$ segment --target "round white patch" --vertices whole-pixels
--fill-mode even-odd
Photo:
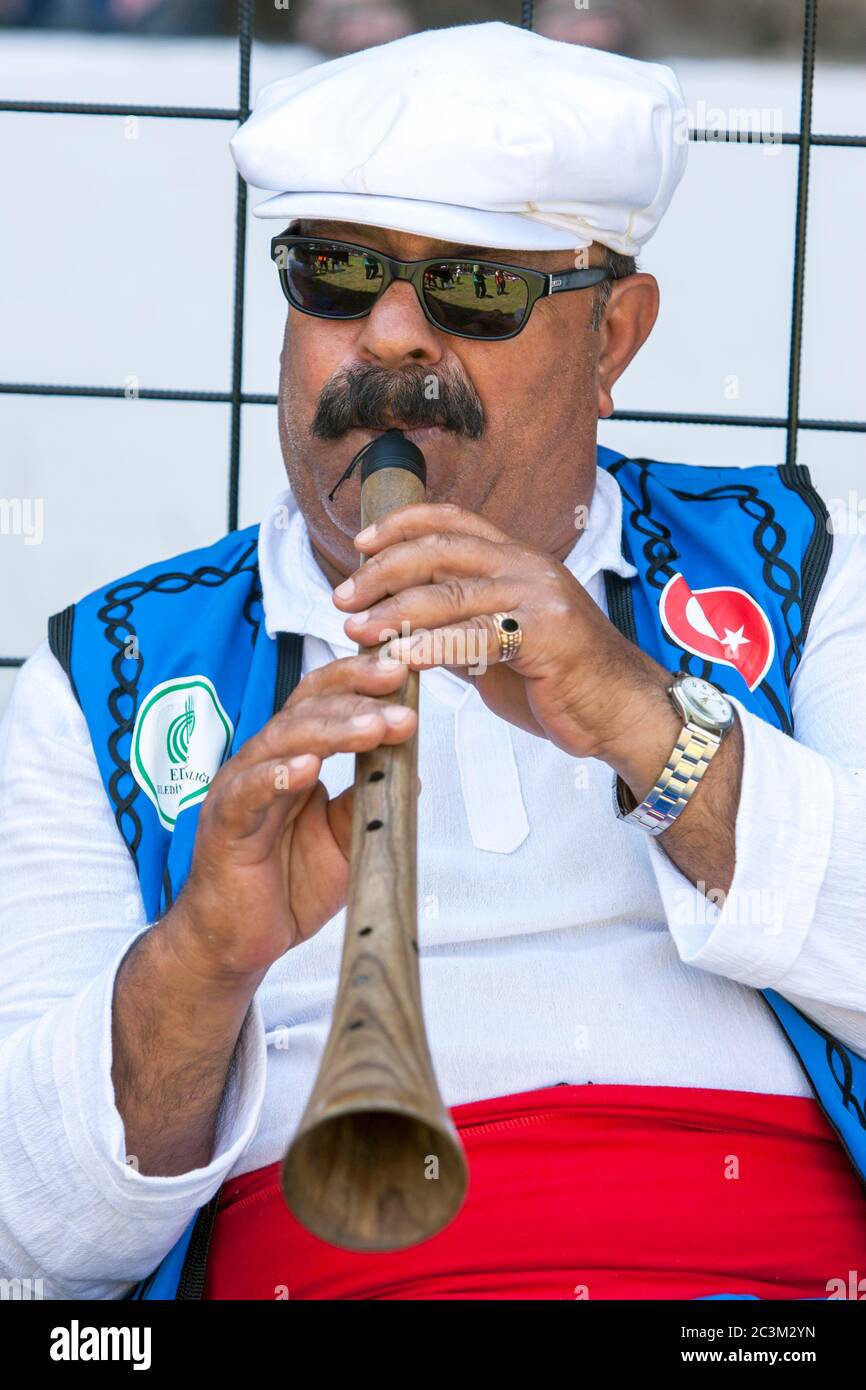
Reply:
[[[173,831],[180,812],[204,798],[212,779],[227,755],[233,735],[233,726],[218,697],[212,682],[203,675],[190,675],[165,681],[153,688],[141,701],[133,730],[130,766],[135,780],[153,803],[164,827]]]

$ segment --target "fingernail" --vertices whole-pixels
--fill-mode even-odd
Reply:
[[[315,763],[315,757],[311,754],[295,755],[289,759],[289,767],[296,770],[301,771],[306,770]]]
[[[355,584],[352,579],[348,579],[335,588],[334,593],[341,598],[349,598],[355,592]]]
[[[362,729],[371,727],[376,721],[378,717],[376,714],[370,713],[352,716],[351,723],[355,728]]]
[[[379,654],[378,660],[382,668],[389,672],[402,667],[403,663],[398,659],[383,649]]]
[[[398,725],[402,724],[407,720],[411,713],[407,707],[395,706],[384,706],[382,711],[385,721],[391,725]]]
[[[350,615],[346,620],[346,622],[362,623],[367,621],[369,614],[369,610],[363,610],[365,611]]]
[[[371,525],[358,532],[355,538],[356,542],[365,543],[372,539],[375,533],[375,525]]]

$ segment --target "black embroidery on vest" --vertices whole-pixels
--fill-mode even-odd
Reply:
[[[763,584],[781,598],[780,611],[788,639],[781,661],[787,688],[802,655],[809,620],[826,571],[831,545],[826,510],[812,487],[807,470],[799,467],[779,470],[783,482],[804,497],[816,518],[816,526],[803,560],[803,579],[781,555],[787,535],[773,508],[754,485],[733,481],[699,492],[682,489],[671,489],[679,500],[690,502],[733,500],[754,523],[753,544],[761,560]],[[651,473],[650,460],[634,459],[639,468],[640,502],[631,496],[618,478],[619,487],[632,506],[631,519],[637,530],[648,537],[643,549],[648,583],[660,590],[659,573],[669,579],[675,572],[671,565],[678,556],[668,529],[651,516],[647,480]],[[765,679],[758,688],[773,708],[783,732],[793,735],[791,717],[772,685]],[[695,673],[707,678],[711,667],[704,661],[702,671]],[[612,465],[610,473],[618,473],[625,459]],[[803,592],[808,584],[808,605]]]
[[[650,474],[646,459],[631,460],[642,467],[638,482],[641,496],[639,501],[632,497],[621,480],[617,480],[623,496],[631,505],[630,519],[635,530],[646,538],[642,547],[645,563],[647,583],[661,591],[677,571],[673,564],[679,557],[668,528],[650,514],[651,503],[647,484]],[[610,473],[614,475],[627,460],[623,460],[611,466]]]
[[[161,914],[167,913],[173,905],[174,899],[174,891],[168,867],[168,863],[166,861],[163,872],[162,888],[161,893],[162,897]]]
[[[854,1092],[854,1072],[849,1053],[844,1044],[835,1038],[815,1021],[786,999],[786,1004],[795,1011],[803,1022],[824,1041],[826,1066],[833,1080],[837,1085],[844,1108],[855,1117],[862,1130],[866,1131],[866,1097],[859,1101]],[[764,991],[760,991],[761,996],[794,1052],[812,1088],[816,1100],[825,1117],[835,1133],[861,1183],[866,1184],[858,1163],[838,1126],[830,1115],[816,1086],[813,1075],[793,1037],[778,1014]]]
[[[825,1043],[827,1066],[839,1088],[842,1101],[846,1109],[852,1112],[856,1117],[860,1127],[866,1130],[866,1097],[862,1103],[855,1095],[853,1089],[854,1074],[849,1054],[845,1046],[837,1039],[816,1024],[813,1020],[808,1019],[810,1026],[821,1035]]]
[[[98,618],[105,626],[105,639],[116,649],[110,663],[116,685],[108,695],[108,708],[115,725],[108,739],[108,750],[115,767],[109,780],[109,791],[117,825],[138,869],[137,853],[142,834],[141,823],[134,805],[140,789],[130,770],[129,756],[121,750],[121,741],[131,735],[137,712],[138,686],[144,663],[133,621],[134,604],[147,593],[174,594],[184,592],[196,585],[215,589],[243,572],[254,576],[251,594],[244,606],[244,616],[253,630],[253,641],[258,630],[258,620],[252,611],[256,593],[261,594],[256,558],[257,538],[243,552],[229,571],[212,566],[202,566],[190,574],[166,570],[147,581],[137,580],[123,581],[104,591],[105,603],[98,611]],[[123,664],[127,661],[134,663],[134,673],[130,678],[124,674]],[[127,791],[122,788],[123,779],[127,779]]]
[[[636,531],[647,538],[642,547],[647,582],[661,593],[667,583],[677,572],[675,564],[679,557],[668,528],[650,514],[651,502],[647,485],[650,474],[649,461],[644,459],[630,460],[641,466],[639,484],[641,496],[639,502],[629,493],[621,479],[616,479],[624,500],[631,505],[630,520]],[[605,572],[605,580],[610,618],[624,635],[636,642],[636,636],[630,581],[622,581],[628,588],[628,599],[616,592],[618,587],[613,581],[618,577]],[[685,651],[673,641],[662,626],[662,637],[677,657],[670,665],[684,672],[708,679],[711,669],[710,663]],[[608,471],[615,476],[628,460],[622,459],[613,464]],[[614,594],[614,608],[609,607],[612,590]],[[620,619],[629,624],[630,630],[621,625]]]
[[[260,625],[263,616],[262,589],[257,564],[254,568],[254,579],[249,592],[244,602],[242,612],[243,617],[251,627],[250,641],[254,645],[257,638]]]

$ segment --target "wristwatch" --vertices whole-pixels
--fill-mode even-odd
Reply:
[[[735,710],[723,692],[706,680],[680,671],[675,677],[668,693],[675,707],[683,717],[684,725],[672,752],[654,785],[640,805],[635,805],[634,797],[621,778],[615,775],[613,785],[614,807],[619,818],[654,835],[663,833],[681,813],[688,803],[722,741],[734,723]]]

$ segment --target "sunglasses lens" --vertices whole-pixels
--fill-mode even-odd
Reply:
[[[491,263],[450,260],[428,267],[424,274],[423,295],[430,317],[444,330],[479,339],[493,339],[511,336],[524,324],[530,301],[529,284],[522,276]],[[383,266],[374,252],[319,240],[278,247],[275,256],[289,300],[300,308],[314,314],[336,318],[349,318],[367,315],[383,285]]]
[[[509,336],[520,328],[526,316],[529,299],[529,286],[522,277],[488,263],[448,261],[440,265],[429,267],[425,273],[424,288],[425,301],[431,315],[443,329],[482,339],[492,339]]]
[[[281,247],[277,264],[284,270],[285,280],[291,300],[299,307],[315,314],[341,318],[357,316],[368,312],[382,284],[382,265],[374,255],[337,244],[318,242],[309,245],[299,244],[289,248]]]

